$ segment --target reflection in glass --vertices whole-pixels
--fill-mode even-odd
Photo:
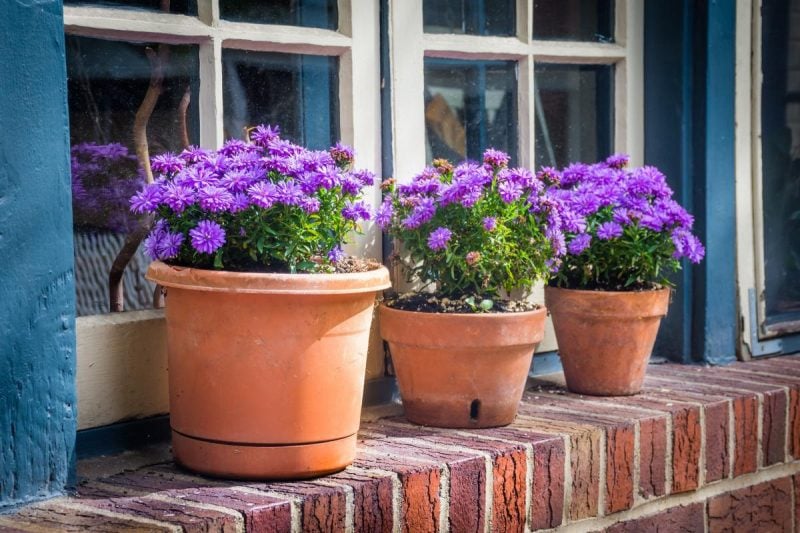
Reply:
[[[764,259],[766,319],[768,325],[800,321],[800,25],[790,23],[800,17],[800,0],[775,0],[762,4],[762,67],[763,75],[761,105],[764,247]]]
[[[223,50],[225,136],[245,138],[246,128],[265,123],[280,126],[283,137],[315,149],[325,149],[335,143],[339,135],[338,86],[338,59],[334,57],[276,53],[266,53],[235,50]]]
[[[260,0],[219,0],[220,15],[223,19],[242,22],[288,25],[311,27],[336,30],[338,26],[338,9],[336,0],[271,0],[267,2]]]
[[[533,15],[533,38],[545,40],[572,40],[579,41],[612,42],[614,38],[614,0],[534,0]]]
[[[161,91],[147,125],[147,142],[151,156],[168,151],[180,151],[188,144],[197,144],[199,140],[199,117],[197,104],[198,78],[198,52],[196,46],[151,45],[101,40],[67,35],[66,41],[72,174],[72,190],[78,316],[108,312],[108,275],[111,264],[121,248],[125,235],[138,224],[138,219],[130,213],[128,200],[145,182],[137,157],[134,141],[134,120],[150,87],[153,70],[147,49],[161,66]],[[146,309],[152,305],[153,285],[142,277],[149,261],[140,250],[126,270],[124,279],[125,309]]]
[[[425,63],[425,111],[427,155],[429,161],[436,158],[445,158],[456,162],[465,158],[480,160],[485,149],[491,147],[508,152],[514,164],[517,159],[517,98],[516,63],[512,61],[473,61],[449,60],[426,58]]]
[[[562,166],[575,161],[593,162],[605,157],[612,152],[613,124],[613,67],[608,65],[588,65],[542,64],[535,65],[535,140],[536,166]]]
[[[152,11],[159,11],[167,13],[180,14],[197,16],[197,0],[64,0],[64,5],[83,5],[101,7],[125,8]]]
[[[516,4],[515,0],[493,0],[489,1],[481,0],[423,0],[423,9],[424,31],[428,33],[444,33],[506,36],[515,34],[515,28]]]

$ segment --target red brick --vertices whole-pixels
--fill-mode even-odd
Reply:
[[[755,397],[743,396],[733,401],[735,435],[734,468],[733,475],[737,476],[747,473],[755,472],[758,465],[757,403]]]
[[[565,496],[564,478],[565,474],[565,455],[564,440],[558,435],[546,435],[520,429],[516,427],[508,427],[481,431],[476,429],[474,433],[503,439],[507,441],[530,444],[532,448],[533,464],[530,510],[530,527],[532,531],[554,528],[562,524]]]
[[[640,421],[640,467],[639,494],[645,498],[656,496],[661,496],[665,495],[666,471],[666,450],[667,446],[666,433],[666,418],[654,418]]]
[[[800,474],[795,474],[793,477],[794,492],[795,504],[795,527],[800,529]]]
[[[374,476],[356,473],[349,469],[325,478],[329,481],[350,486],[353,490],[353,524],[355,531],[391,531],[393,527],[393,484],[392,477],[387,475],[378,475]],[[253,531],[261,531],[259,528]]]
[[[723,494],[712,498],[708,502],[708,532],[715,533],[745,531],[763,532],[774,531],[792,531],[792,478],[785,477]]]
[[[546,419],[519,414],[512,427],[529,429],[542,432],[551,432],[568,436],[570,444],[570,465],[572,476],[572,484],[570,488],[570,494],[571,504],[568,510],[568,517],[572,520],[577,520],[597,516],[598,512],[600,483],[600,468],[602,453],[602,429],[596,426],[574,422]]]
[[[728,478],[730,474],[730,453],[729,449],[730,417],[731,406],[727,402],[705,405],[705,426],[706,444],[705,481],[708,483]]]
[[[442,445],[471,449],[490,456],[493,479],[493,528],[498,531],[523,531],[525,526],[525,512],[527,461],[526,447],[522,444],[482,439],[444,429],[415,426],[396,419],[361,425],[371,432],[376,431],[391,437],[413,437],[420,444],[434,449]],[[451,507],[451,527],[468,530],[470,524],[477,526],[483,524],[483,515],[474,513],[471,509],[456,509],[456,513]],[[475,517],[478,521],[464,523],[464,515]],[[451,501],[465,502],[464,497],[456,498],[451,494]],[[474,435],[481,435],[483,431],[492,430],[474,430]]]
[[[780,356],[766,359],[760,359],[741,364],[739,366],[751,366],[755,369],[761,370],[781,375],[789,375],[793,377],[800,377],[800,357],[796,356]]]
[[[387,437],[363,442],[362,446],[383,453],[395,454],[429,461],[434,464],[446,464],[449,471],[449,508],[448,513],[450,530],[461,531],[483,530],[486,517],[486,465],[484,456],[476,451],[459,451],[433,446],[426,446],[424,442],[410,441],[401,437]]]
[[[12,516],[4,517],[0,515],[0,531],[44,531],[84,533],[88,531],[100,533],[134,532],[139,533],[146,532],[173,531],[172,527],[166,526],[162,527],[139,519],[135,516],[125,517],[109,517],[84,509],[77,509],[73,507],[47,503],[23,508]],[[17,525],[18,530],[3,520],[13,521]]]
[[[786,422],[787,400],[786,394],[782,391],[777,393],[773,392],[765,393],[763,397],[763,411],[762,444],[764,465],[767,466],[784,462],[786,459],[785,455],[786,437]]]
[[[684,506],[673,507],[650,516],[619,522],[603,530],[606,533],[630,533],[653,532],[680,532],[703,533],[705,524],[704,503],[695,503]]]
[[[283,495],[301,498],[301,524],[303,532],[337,532],[345,530],[346,503],[346,494],[344,488],[336,487],[310,481],[304,482],[258,483],[246,483],[247,487],[262,491],[274,492]]]

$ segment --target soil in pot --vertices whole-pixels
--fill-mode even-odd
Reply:
[[[567,386],[570,391],[582,394],[604,396],[620,396],[637,394],[641,389],[650,357],[661,320],[666,314],[669,303],[670,289],[630,291],[609,291],[577,290],[547,287],[545,293],[547,305],[551,312]]]
[[[402,310],[383,304],[379,310],[381,336],[388,342],[407,418],[420,425],[457,428],[479,428],[503,426],[513,422],[526,382],[534,350],[543,337],[546,310],[542,307],[531,311],[482,313],[440,313]]]

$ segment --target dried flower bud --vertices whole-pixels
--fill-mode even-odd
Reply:
[[[465,258],[468,265],[473,266],[479,262],[481,258],[481,254],[479,252],[475,251],[471,251],[466,254],[466,258]]]
[[[441,159],[436,159],[432,161],[432,166],[438,170],[442,174],[449,173],[453,171],[454,169],[453,165],[446,159],[440,158]]]

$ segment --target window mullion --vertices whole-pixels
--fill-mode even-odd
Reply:
[[[209,26],[213,27],[217,27],[220,19],[219,10],[219,4],[218,0],[197,0],[198,14],[198,18],[204,23]]]
[[[200,82],[199,101],[200,123],[200,145],[207,148],[216,148],[222,145],[224,139],[223,114],[223,87],[222,64],[222,52],[221,39],[213,36],[210,40],[200,45],[199,50],[200,59],[199,66]]]
[[[618,129],[624,129],[624,138],[618,137],[625,145],[617,144],[617,151],[623,150],[631,156],[631,164],[637,166],[643,164],[644,154],[644,104],[643,87],[644,61],[643,50],[644,46],[643,13],[642,3],[637,1],[618,0],[618,11],[625,11],[624,19],[621,23],[619,14],[616,22],[625,26],[624,44],[627,58],[617,66],[618,74],[615,84],[615,106],[617,110],[615,119]]]

